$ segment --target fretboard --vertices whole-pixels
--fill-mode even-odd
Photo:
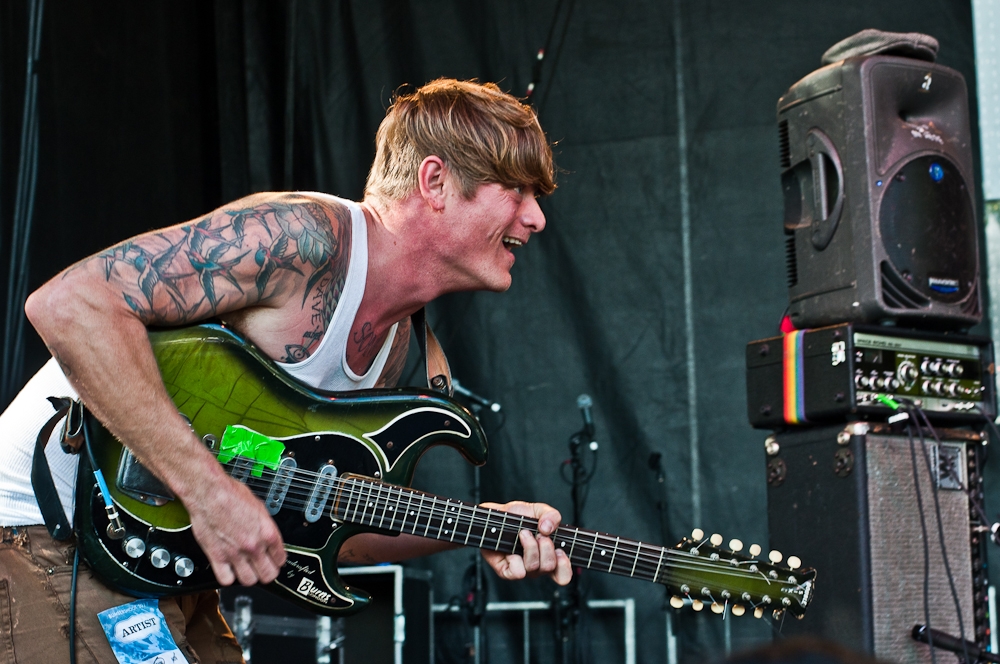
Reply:
[[[333,495],[333,513],[338,520],[398,533],[404,533],[507,554],[522,552],[518,534],[525,529],[535,535],[538,531],[538,521],[533,518],[487,508],[437,496],[411,489],[359,478],[341,479]],[[573,566],[658,582],[665,582],[672,550],[604,533],[563,525],[551,536],[555,545],[566,553]]]

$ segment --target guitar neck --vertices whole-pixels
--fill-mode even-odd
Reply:
[[[534,534],[538,532],[538,521],[534,518],[482,507],[372,480],[360,478],[344,478],[335,492],[333,512],[339,520],[397,533],[404,533],[507,554],[522,552],[518,534],[525,529]],[[574,566],[666,584],[673,550],[590,530],[563,525],[551,536],[556,547],[565,552]]]

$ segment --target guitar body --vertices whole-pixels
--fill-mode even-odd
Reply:
[[[481,466],[487,460],[487,439],[473,416],[462,406],[439,393],[422,390],[368,390],[357,393],[324,393],[310,390],[293,381],[250,344],[222,326],[204,325],[195,327],[151,332],[150,339],[167,390],[198,436],[217,451],[227,426],[239,425],[281,443],[283,447],[277,472],[253,472],[251,462],[231,472],[258,484],[285,541],[288,560],[269,590],[314,612],[327,615],[350,613],[364,608],[371,599],[366,592],[345,586],[337,572],[337,555],[345,539],[361,532],[386,531],[381,522],[364,525],[334,519],[338,497],[332,479],[363,475],[393,485],[408,486],[420,456],[431,446],[442,444],[456,448],[471,462]],[[109,517],[86,455],[82,455],[77,488],[77,515],[81,552],[92,569],[109,585],[129,594],[154,597],[190,593],[219,587],[214,575],[193,536],[187,510],[150,476],[149,492],[129,480],[142,474],[129,453],[96,419],[88,415],[86,425],[94,460],[106,480],[125,534],[109,532]],[[321,479],[330,477],[326,496],[292,482],[283,495],[267,489],[285,466]]]

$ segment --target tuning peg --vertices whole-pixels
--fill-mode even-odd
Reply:
[[[753,613],[754,617],[758,619],[762,618],[764,611],[763,607],[757,607],[755,608]]]
[[[780,551],[772,550],[769,554],[769,559],[772,563],[777,564],[781,562],[783,558],[783,556]]]
[[[684,606],[684,599],[676,595],[671,597],[670,601],[670,605],[674,608],[679,609]]]
[[[801,567],[801,560],[796,556],[789,556],[786,563],[789,568],[795,570]]]
[[[717,602],[713,602],[710,607],[712,612],[717,614],[721,614],[724,610],[724,606]]]
[[[746,610],[744,606],[739,604],[734,604],[731,609],[732,614],[738,617],[744,615]]]
[[[714,546],[720,546],[723,542],[723,536],[717,533],[711,535],[710,539],[710,543]]]
[[[741,540],[737,539],[732,539],[729,543],[730,550],[734,552],[740,552],[743,548],[743,544]]]
[[[752,557],[758,557],[762,550],[759,544],[752,544],[749,548],[749,552]]]
[[[701,611],[704,605],[702,601],[697,599],[692,600],[691,608],[695,611]]]
[[[777,620],[781,619],[784,612],[782,609],[775,609],[772,613],[772,615],[773,619]]]
[[[692,531],[691,536],[692,540],[700,542],[704,537],[704,532],[701,528],[696,528]]]

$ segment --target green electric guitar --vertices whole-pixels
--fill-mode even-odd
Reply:
[[[407,489],[420,456],[432,445],[451,445],[474,464],[486,463],[486,437],[471,412],[443,394],[424,390],[376,390],[351,393],[323,393],[303,387],[274,366],[259,351],[224,327],[208,325],[151,333],[151,341],[166,386],[177,407],[234,479],[244,483],[261,499],[281,530],[288,561],[268,589],[321,615],[346,614],[364,608],[372,598],[362,590],[345,586],[337,571],[338,550],[347,538],[361,532],[404,533],[507,553],[519,553],[518,532],[538,529],[536,520]],[[158,597],[217,588],[216,578],[192,535],[186,508],[95,419],[88,416],[86,426],[95,463],[108,488],[101,491],[88,457],[82,454],[77,494],[81,552],[95,573],[113,588],[138,596]],[[758,560],[759,547],[740,554],[741,545],[734,540],[726,551],[719,536],[705,537],[698,531],[671,549],[603,533],[563,525],[552,537],[574,566],[662,583],[674,592],[673,605],[760,616],[766,611],[786,611],[801,618],[812,598],[816,574],[791,558],[780,568],[780,553]]]

